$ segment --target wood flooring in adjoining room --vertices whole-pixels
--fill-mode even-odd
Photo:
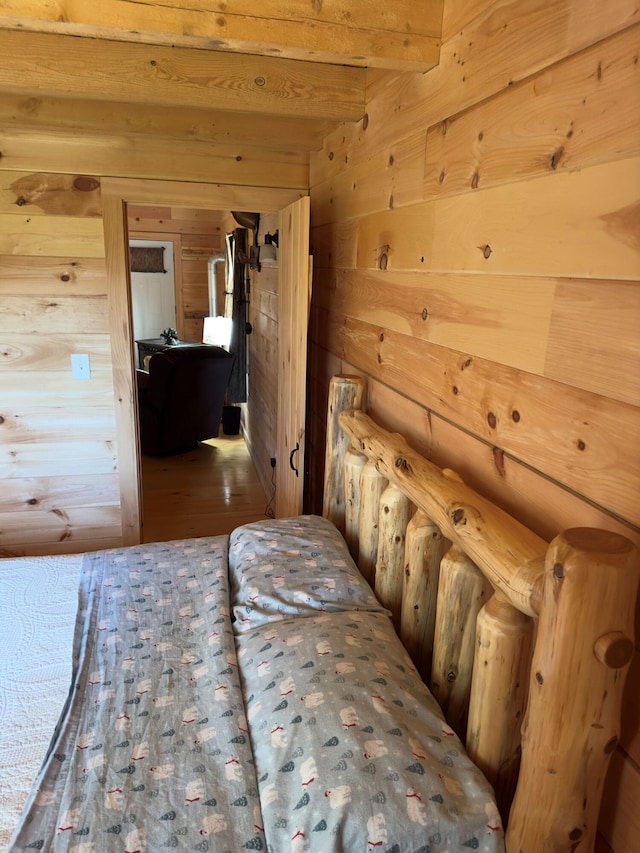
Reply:
[[[185,453],[163,457],[142,456],[143,541],[147,542],[226,534],[241,524],[264,519],[270,508],[270,496],[266,496],[256,473],[243,436],[226,436],[221,433],[219,437],[199,444],[196,448]]]

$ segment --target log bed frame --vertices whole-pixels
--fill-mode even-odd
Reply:
[[[330,382],[323,512],[344,534],[355,561],[391,614],[404,645],[473,759],[493,784],[505,825],[507,853],[540,853],[544,851],[593,851],[602,793],[610,757],[618,742],[622,696],[626,674],[634,651],[634,615],[639,573],[638,549],[623,536],[601,529],[577,528],[563,532],[549,544],[465,484],[455,472],[438,467],[411,449],[404,439],[377,426],[363,411],[364,381],[358,377],[336,376]]]

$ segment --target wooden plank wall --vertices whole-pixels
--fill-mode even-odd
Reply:
[[[111,353],[109,339],[99,180],[82,176],[21,173],[0,171],[0,360],[2,372],[2,397],[0,405],[0,478],[3,484],[0,500],[0,555],[63,553],[117,545],[121,536],[119,483],[117,470]],[[90,355],[90,380],[72,379],[70,357],[73,352]]]
[[[320,510],[325,408],[329,375],[340,370],[368,376],[370,411],[385,427],[397,430],[440,465],[453,467],[472,485],[548,539],[568,526],[595,525],[617,530],[640,543],[640,202],[640,11],[632,0],[600,4],[578,0],[466,0],[444,0],[444,37],[440,65],[423,76],[371,75],[365,119],[331,133],[311,163],[312,241],[314,280],[310,358],[308,439],[311,444],[307,509]],[[612,763],[601,821],[601,847],[622,853],[637,848],[640,831],[640,742],[638,727],[640,657],[636,654],[628,684],[622,738]]]
[[[130,235],[139,239],[157,240],[168,239],[174,241],[174,262],[175,266],[177,330],[182,340],[202,341],[203,318],[208,315],[209,308],[208,295],[208,259],[224,252],[224,238],[221,227],[222,212],[163,206],[128,205],[128,222]]]

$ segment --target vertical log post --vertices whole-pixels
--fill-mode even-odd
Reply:
[[[375,586],[375,568],[377,559],[378,543],[378,525],[380,501],[382,493],[389,483],[378,471],[375,462],[370,460],[362,468],[360,482],[359,548],[358,566],[362,574],[372,587]]]
[[[323,502],[323,516],[333,522],[340,531],[344,532],[345,511],[344,504],[344,460],[352,440],[341,430],[338,419],[341,412],[348,409],[362,409],[365,383],[361,377],[340,375],[331,378],[329,387],[325,463],[325,472]]]
[[[445,541],[439,529],[422,510],[418,510],[408,523],[406,532],[403,589],[400,628],[400,637],[425,683],[430,680],[435,624],[438,582]]]
[[[466,733],[475,643],[477,615],[492,591],[491,586],[474,562],[453,545],[441,560],[434,642],[431,689],[442,709],[449,724],[464,742]]]
[[[498,805],[505,823],[514,794],[520,763],[521,729],[526,702],[533,630],[533,619],[519,612],[500,592],[496,592],[478,614],[475,657],[470,700],[466,746],[470,757],[483,771],[494,788]]]
[[[345,525],[344,536],[352,557],[357,564],[359,556],[359,549],[358,534],[360,510],[360,480],[362,469],[368,460],[366,456],[351,448],[346,452],[344,465],[345,469],[344,475],[345,483]]]
[[[608,531],[577,528],[558,535],[547,550],[539,622],[531,671],[528,705],[523,730],[521,773],[508,824],[507,848],[529,853],[541,851],[593,851],[603,788],[610,757],[618,742],[621,704],[626,673],[633,654],[634,615],[638,585],[638,551],[628,539]]]
[[[397,486],[390,484],[381,495],[379,509],[378,549],[375,573],[375,593],[380,602],[390,610],[395,627],[399,629],[402,603],[405,543],[406,531],[410,516],[410,502]]]

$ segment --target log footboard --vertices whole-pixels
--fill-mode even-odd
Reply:
[[[634,615],[639,573],[638,550],[627,538],[605,530],[584,528],[566,530],[549,543],[463,483],[453,471],[441,469],[411,449],[402,436],[386,432],[362,411],[365,386],[360,378],[341,376],[331,379],[327,435],[324,512],[344,534],[355,560],[382,603],[391,610],[400,637],[473,759],[493,784],[507,830],[508,852],[593,851],[604,782],[610,757],[618,742],[622,696],[627,669],[633,655]]]

